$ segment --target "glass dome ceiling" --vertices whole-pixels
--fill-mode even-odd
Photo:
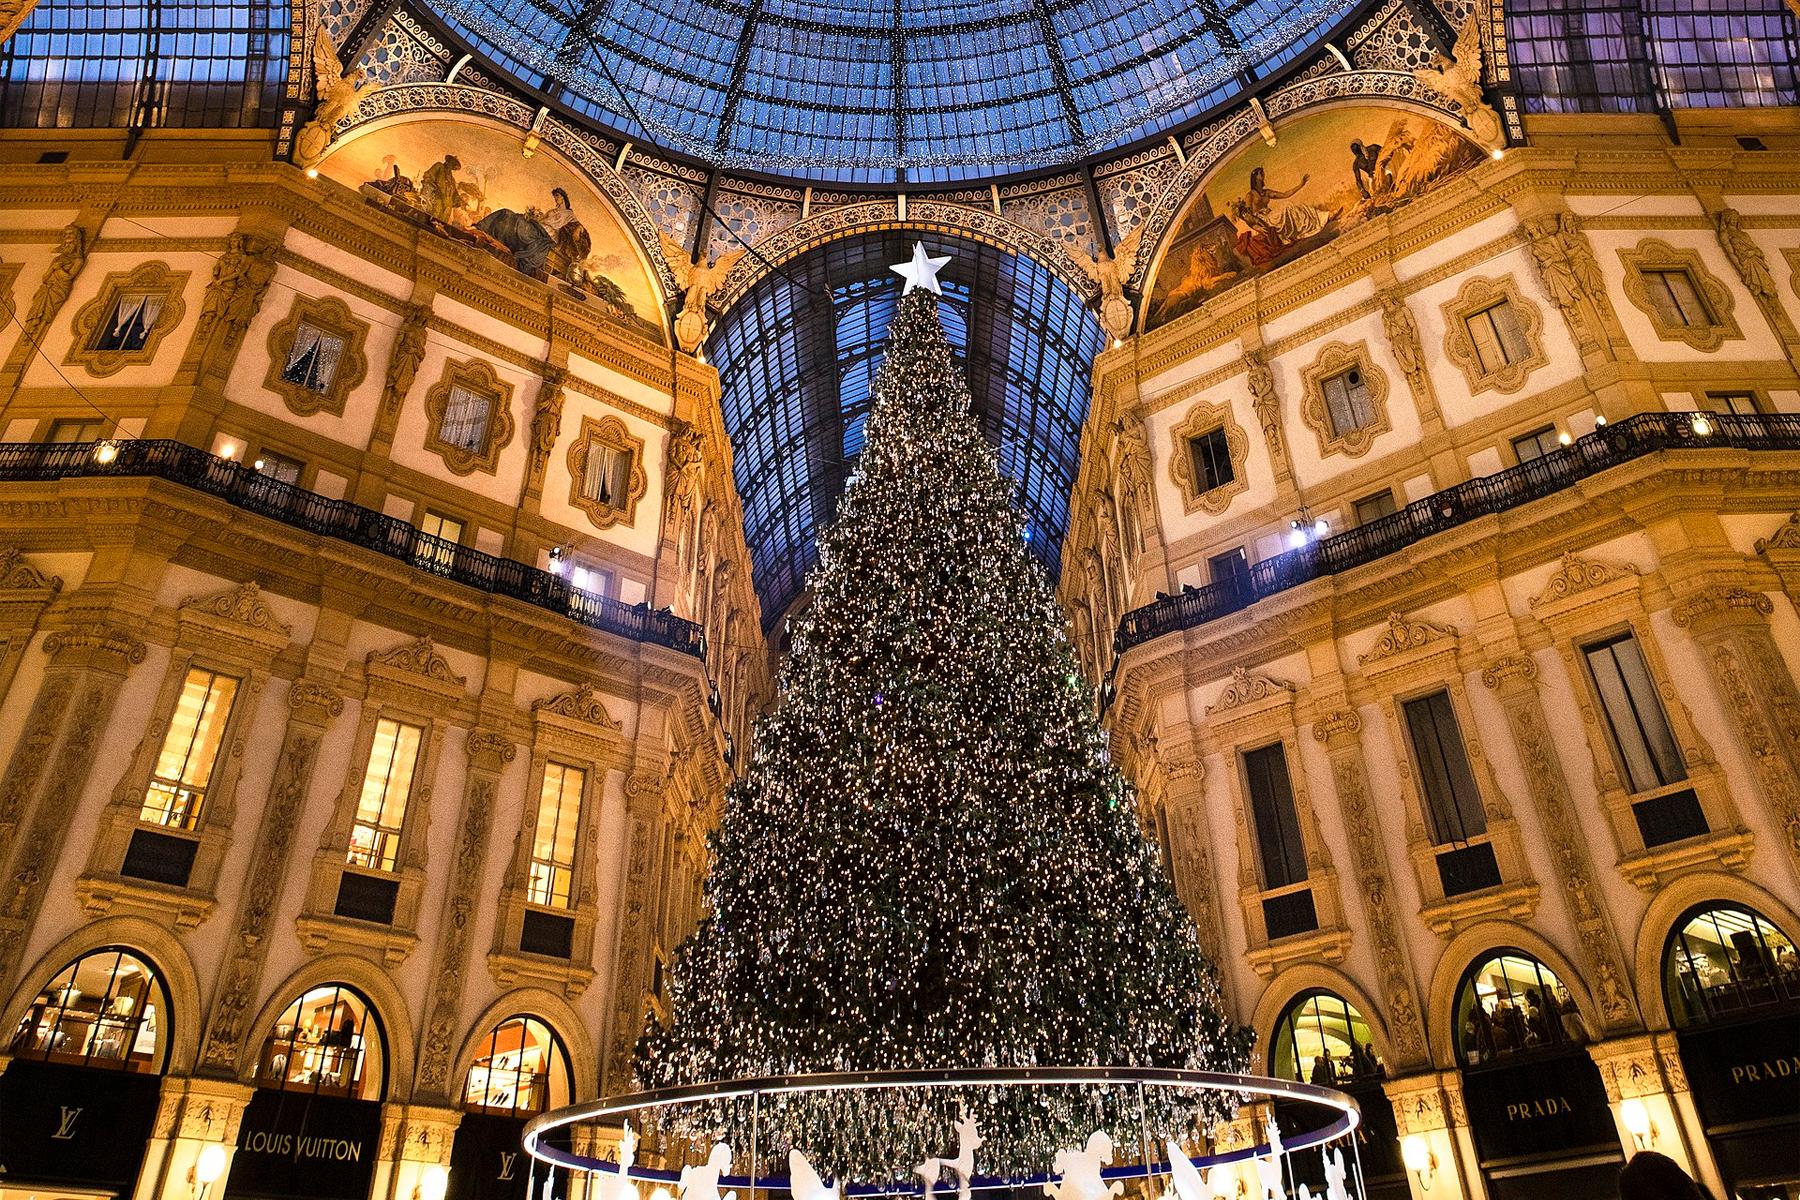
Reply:
[[[438,12],[498,65],[623,134],[730,169],[841,183],[936,182],[1001,175],[1067,163],[1168,129],[1251,86],[1315,42],[1356,0],[795,0],[434,0]]]

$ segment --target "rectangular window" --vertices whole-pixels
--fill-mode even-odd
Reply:
[[[1328,415],[1334,434],[1341,437],[1373,423],[1376,418],[1366,385],[1365,377],[1360,367],[1354,367],[1326,378],[1321,383]]]
[[[1758,415],[1759,411],[1754,394],[1747,392],[1719,392],[1707,394],[1703,408],[1716,414],[1731,415]]]
[[[138,351],[144,347],[166,300],[165,294],[159,293],[122,293],[116,298],[112,311],[104,323],[96,330],[91,348],[95,351]]]
[[[1225,553],[1213,556],[1208,561],[1210,583],[1241,587],[1247,583],[1250,569],[1244,548],[1239,547]]]
[[[1536,460],[1562,448],[1559,431],[1553,424],[1512,439],[1512,445],[1516,456],[1520,464]]]
[[[1259,852],[1265,890],[1272,890],[1304,881],[1307,877],[1306,857],[1299,827],[1283,744],[1278,743],[1242,755],[1249,797],[1252,821]]]
[[[583,494],[593,501],[613,507],[624,508],[629,492],[629,475],[631,467],[631,452],[598,440],[589,442],[583,486]]]
[[[1641,276],[1648,297],[1665,324],[1672,327],[1705,327],[1715,323],[1689,271],[1685,268],[1643,269]]]
[[[239,680],[197,668],[188,671],[144,797],[140,813],[141,822],[191,830],[197,826],[239,684]]]
[[[529,873],[528,900],[535,905],[569,908],[575,853],[575,846],[586,775],[586,771],[552,762],[546,766],[537,815]]]
[[[1395,513],[1397,509],[1395,498],[1391,489],[1383,489],[1381,491],[1356,501],[1353,508],[1357,525],[1366,525]]]
[[[1202,493],[1232,482],[1236,477],[1224,428],[1221,427],[1189,439],[1189,447],[1196,486]]]
[[[1687,772],[1637,639],[1630,633],[1583,649],[1632,792],[1642,792],[1686,780]]]
[[[1404,713],[1435,845],[1462,842],[1486,832],[1485,814],[1449,693],[1442,692],[1405,702]]]
[[[318,393],[326,393],[330,388],[345,345],[345,338],[321,329],[307,322],[302,322],[296,331],[281,377],[285,381]]]
[[[423,732],[421,728],[382,717],[377,723],[352,828],[347,860],[351,865],[383,871],[394,871],[398,862],[404,819]]]
[[[1530,356],[1529,345],[1509,300],[1502,300],[1464,319],[1483,375],[1492,373]]]
[[[255,460],[253,467],[258,473],[283,483],[298,485],[305,465],[299,461],[270,451],[263,451]]]
[[[569,580],[572,588],[599,596],[610,596],[614,594],[613,577],[611,572],[598,568],[575,565],[569,569]]]
[[[427,509],[420,523],[422,533],[439,541],[421,539],[415,553],[415,562],[424,568],[446,571],[453,565],[456,550],[464,531],[464,524],[458,520]]]
[[[478,455],[485,451],[492,404],[489,398],[458,385],[453,385],[450,390],[439,434],[440,441]]]
[[[98,419],[60,419],[52,422],[47,440],[52,443],[79,443],[97,440],[105,436],[106,422]]]

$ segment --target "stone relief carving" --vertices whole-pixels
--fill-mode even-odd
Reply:
[[[1636,579],[1640,574],[1637,567],[1629,563],[1613,565],[1579,555],[1573,551],[1565,551],[1557,570],[1547,581],[1543,591],[1530,599],[1529,604],[1534,608],[1562,601],[1584,592],[1624,579]]]
[[[1398,612],[1391,612],[1388,617],[1388,628],[1369,651],[1358,656],[1359,664],[1365,665],[1417,649],[1446,638],[1454,639],[1459,635],[1453,627],[1421,619],[1411,619]]]
[[[262,599],[259,585],[253,580],[216,593],[191,598],[181,603],[180,610],[229,620],[253,630],[265,631],[285,638],[291,635],[291,627],[279,619]]]
[[[422,637],[385,651],[373,651],[366,656],[366,663],[371,666],[383,666],[420,675],[432,680],[460,688],[466,684],[466,678],[453,670],[447,659],[436,650],[430,638]]]
[[[193,343],[204,353],[216,342],[218,356],[224,362],[234,353],[260,308],[275,274],[280,243],[274,239],[235,231],[227,236],[227,248],[217,261],[202,304]]]
[[[546,712],[614,731],[621,730],[621,725],[611,717],[601,699],[589,683],[584,682],[571,691],[549,698],[537,700],[532,705],[533,712]]]
[[[1264,675],[1253,675],[1242,666],[1233,668],[1232,679],[1220,693],[1216,702],[1205,710],[1210,714],[1223,712],[1274,697],[1291,698],[1296,690],[1294,683],[1274,679]]]

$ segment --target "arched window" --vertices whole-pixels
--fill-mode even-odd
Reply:
[[[361,1099],[380,1099],[384,1081],[384,1037],[379,1021],[365,997],[345,984],[326,984],[308,990],[285,1009],[264,1041],[256,1069],[256,1080],[261,1087]]]
[[[561,1043],[547,1024],[533,1016],[516,1015],[500,1023],[482,1043],[468,1072],[463,1105],[470,1111],[523,1116],[568,1104],[570,1071],[567,1055]]]
[[[1331,1086],[1377,1079],[1384,1075],[1384,1067],[1376,1051],[1373,1036],[1365,1017],[1341,997],[1329,991],[1315,990],[1302,993],[1291,1002],[1278,1020],[1274,1032],[1270,1059],[1271,1073],[1278,1077]]]
[[[64,968],[36,997],[14,1035],[8,1052],[17,1059],[147,1073],[160,1073],[165,1063],[168,1034],[168,994],[153,965],[133,951],[116,946],[88,952]]]
[[[1501,949],[1476,962],[1465,975],[1458,992],[1455,1009],[1457,1052],[1464,1066],[1488,1063],[1516,1054],[1584,1045],[1589,1037],[1573,996],[1548,967],[1519,949]]]
[[[1800,1003],[1800,958],[1792,941],[1757,912],[1737,905],[1722,904],[1692,908],[1676,923],[1665,950],[1663,972],[1665,995],[1675,1026],[1686,1028],[1743,1015],[1763,1015],[1773,1008]]]

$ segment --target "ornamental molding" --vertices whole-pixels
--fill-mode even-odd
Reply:
[[[1422,619],[1409,618],[1396,610],[1387,617],[1388,627],[1372,648],[1358,657],[1359,665],[1367,665],[1410,653],[1444,640],[1455,641],[1459,634],[1454,627]]]
[[[1659,340],[1682,342],[1698,352],[1715,352],[1728,340],[1741,340],[1744,335],[1734,315],[1735,300],[1730,289],[1708,270],[1698,250],[1690,247],[1676,247],[1663,240],[1651,237],[1642,239],[1635,246],[1619,248],[1617,252],[1624,269],[1623,284],[1627,298],[1646,318]],[[1711,320],[1703,324],[1672,325],[1665,320],[1660,309],[1649,297],[1642,273],[1655,270],[1685,271],[1703,298]]]
[[[1686,629],[1697,624],[1710,624],[1714,618],[1745,618],[1759,622],[1773,613],[1773,603],[1767,596],[1740,586],[1731,585],[1704,589],[1676,604],[1671,611],[1672,618],[1678,627]]]
[[[1249,437],[1235,419],[1230,405],[1195,401],[1182,420],[1171,432],[1172,439],[1169,474],[1179,488],[1186,513],[1203,512],[1214,515],[1224,512],[1236,496],[1249,488],[1247,462]],[[1202,487],[1203,481],[1197,478],[1189,443],[1194,438],[1214,430],[1222,428],[1233,473],[1231,480],[1210,489]]]
[[[447,468],[460,477],[478,473],[497,475],[500,454],[511,442],[516,429],[512,414],[513,385],[501,379],[486,359],[447,360],[440,380],[427,391],[423,401],[428,423],[423,447],[442,458]],[[481,447],[472,449],[446,439],[443,435],[451,393],[457,386],[487,401],[489,406]]]
[[[365,378],[368,360],[363,348],[371,324],[356,318],[340,298],[297,295],[287,316],[271,328],[267,341],[269,364],[263,387],[281,397],[289,410],[302,417],[323,413],[341,417],[348,396]],[[341,339],[342,344],[330,380],[322,391],[285,378],[298,333],[303,324]]]
[[[70,345],[63,360],[65,366],[79,365],[92,377],[104,378],[129,365],[146,365],[154,361],[162,340],[181,324],[186,308],[183,297],[191,272],[174,270],[166,261],[145,261],[130,270],[106,274],[95,297],[78,310],[73,320]],[[141,292],[157,294],[163,303],[145,332],[143,344],[135,349],[102,350],[94,348],[101,324],[111,316],[122,294]]]
[[[1463,371],[1472,396],[1491,390],[1508,395],[1523,388],[1533,370],[1550,365],[1542,340],[1543,320],[1539,306],[1524,296],[1515,277],[1510,274],[1496,279],[1478,276],[1466,280],[1455,297],[1441,305],[1445,324],[1444,354]],[[1484,367],[1468,325],[1469,319],[1503,302],[1516,317],[1528,351],[1524,357],[1489,370]]]
[[[286,699],[290,709],[296,718],[322,725],[343,713],[344,703],[342,696],[333,688],[307,679],[295,680],[289,691]]]
[[[612,718],[591,684],[584,682],[569,692],[533,702],[532,711],[540,715],[553,715],[616,732],[622,732],[622,725]]]
[[[1554,607],[1580,594],[1626,581],[1635,586],[1641,576],[1639,569],[1631,563],[1612,564],[1582,556],[1572,551],[1565,551],[1557,569],[1549,578],[1543,591],[1529,600],[1531,609]]]
[[[1313,726],[1313,735],[1319,742],[1328,743],[1333,739],[1354,738],[1361,732],[1363,721],[1359,712],[1354,709],[1347,708],[1327,712],[1316,719]]]
[[[1389,386],[1386,372],[1375,365],[1366,339],[1353,344],[1333,341],[1323,347],[1313,362],[1301,370],[1303,393],[1300,405],[1301,418],[1317,437],[1321,458],[1340,453],[1353,458],[1366,455],[1379,435],[1392,429],[1387,402]],[[1352,370],[1360,371],[1373,417],[1369,422],[1341,432],[1334,427],[1324,389],[1327,380]]]
[[[16,545],[0,546],[0,591],[48,591],[54,594],[62,589],[64,581],[60,576],[48,576],[28,561],[20,547]]]
[[[1295,684],[1262,675],[1254,675],[1242,666],[1233,669],[1232,677],[1220,693],[1215,703],[1206,708],[1207,715],[1219,714],[1272,699],[1291,702],[1297,690]]]
[[[97,623],[89,623],[53,632],[44,639],[42,650],[54,659],[60,657],[66,652],[73,654],[104,654],[124,659],[127,664],[135,666],[144,661],[148,650],[145,644],[128,633]]]
[[[1501,657],[1488,664],[1482,671],[1481,676],[1484,685],[1492,690],[1499,691],[1513,684],[1522,683],[1529,684],[1537,679],[1539,670],[1535,662],[1530,656],[1522,654],[1509,654]]]
[[[291,636],[292,627],[279,619],[261,597],[259,584],[253,580],[218,592],[189,598],[179,604],[179,614],[184,619],[190,616],[216,619],[235,624],[247,631],[271,635],[284,641]]]
[[[583,414],[580,432],[571,442],[566,461],[570,479],[569,505],[585,514],[596,528],[605,529],[616,525],[633,526],[639,502],[648,492],[648,475],[645,463],[646,442],[632,435],[619,417],[609,415],[597,421]],[[589,459],[596,445],[605,445],[628,456],[629,462],[625,496],[621,505],[605,502],[587,494],[584,487]]]
[[[512,739],[504,734],[485,729],[477,729],[470,732],[465,741],[464,750],[471,764],[476,769],[497,773],[516,759],[517,749]]]
[[[411,675],[445,689],[461,690],[466,684],[466,678],[456,673],[446,658],[437,650],[428,636],[421,637],[384,651],[371,651],[366,658],[366,665],[372,672],[392,676],[398,672],[404,682],[419,682],[419,680],[405,680],[404,675]]]
[[[1800,511],[1795,511],[1770,537],[1758,539],[1754,546],[1754,552],[1760,555],[1775,551],[1800,552]],[[5,560],[0,557],[0,565]]]

